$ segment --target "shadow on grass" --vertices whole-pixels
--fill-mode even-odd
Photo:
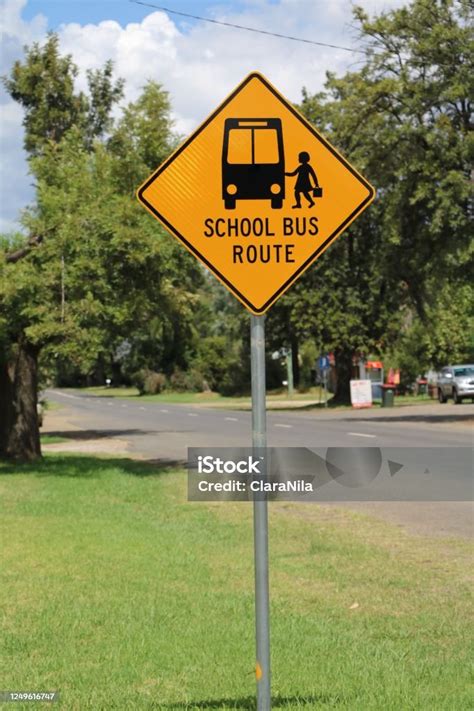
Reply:
[[[154,434],[155,430],[151,431],[139,429],[124,429],[106,430],[98,429],[84,430],[51,431],[44,433],[44,436],[62,438],[66,440],[81,441],[93,440],[105,438],[122,437],[133,435],[141,435]]]
[[[107,458],[62,454],[60,455],[49,455],[36,462],[30,463],[22,463],[0,462],[0,475],[20,475],[29,474],[41,477],[82,478],[99,478],[106,472],[112,470],[118,470],[120,474],[142,477],[159,476],[170,472],[178,468],[179,463],[171,460],[159,460],[147,462],[142,462],[125,458]]]
[[[255,711],[256,705],[256,696],[250,696],[234,699],[227,698],[215,699],[211,699],[186,703],[182,703],[160,704],[159,708],[179,711],[184,711],[194,709],[235,709],[235,711]],[[316,705],[328,704],[333,707],[338,704],[347,701],[341,696],[336,695],[320,694],[322,695],[298,696],[283,697],[281,696],[272,697],[272,708],[279,708],[283,709],[291,706],[315,708]]]

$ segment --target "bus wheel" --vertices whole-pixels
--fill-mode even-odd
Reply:
[[[235,198],[228,198],[226,197],[224,201],[225,203],[225,208],[228,209],[235,209],[236,205],[236,201]]]
[[[281,209],[283,205],[283,200],[280,198],[272,198],[271,203],[272,210],[273,209]]]

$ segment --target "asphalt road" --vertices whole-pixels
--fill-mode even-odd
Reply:
[[[217,409],[199,406],[146,403],[130,400],[74,394],[58,390],[47,391],[47,398],[68,407],[70,419],[75,421],[81,428],[127,439],[131,450],[154,459],[186,460],[188,446],[249,446],[251,442],[251,412]],[[314,447],[340,446],[419,447],[451,447],[472,446],[474,439],[474,405],[465,403],[461,405],[430,405],[358,411],[291,411],[267,413],[268,446]]]
[[[50,389],[46,397],[62,405],[61,416],[64,422],[81,429],[81,438],[116,438],[127,442],[127,448],[131,455],[150,460],[186,461],[188,447],[243,447],[251,445],[251,412],[188,405],[174,405],[86,395]],[[267,412],[268,445],[283,447],[435,447],[441,448],[472,447],[474,440],[474,405],[467,403],[460,405],[436,404],[356,411],[344,410]],[[420,532],[471,535],[474,529],[471,503],[421,503],[376,502],[346,505],[370,511],[377,515]]]

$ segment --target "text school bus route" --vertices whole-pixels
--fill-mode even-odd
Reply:
[[[277,264],[283,261],[290,264],[295,262],[294,252],[295,244],[294,239],[310,236],[315,237],[318,233],[318,217],[311,217],[282,217],[278,222],[274,219],[266,218],[207,218],[204,222],[204,235],[208,238],[214,238],[226,240],[229,251],[229,257],[233,264],[256,263],[269,264],[273,262]],[[234,238],[249,238],[246,243],[236,244]],[[264,243],[258,240],[259,237],[274,238]],[[254,240],[255,244],[248,244],[249,240]]]

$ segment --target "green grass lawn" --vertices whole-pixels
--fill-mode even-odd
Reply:
[[[136,387],[126,387],[108,388],[104,386],[79,389],[82,393],[98,396],[123,398],[135,400],[142,402],[152,402],[176,404],[198,404],[215,405],[219,407],[251,407],[251,396],[233,397],[226,397],[214,392],[197,393],[168,391],[155,395],[139,395]],[[316,409],[324,409],[324,390],[318,386],[311,388],[305,392],[296,392],[290,399],[286,390],[274,391],[267,392],[267,404],[271,406],[274,401],[302,402],[319,400],[321,404],[309,406]],[[395,406],[402,405],[427,404],[435,402],[427,395],[408,395],[395,397]],[[333,409],[330,399],[333,395],[329,394],[328,406]],[[373,407],[379,407],[381,402],[375,401]],[[353,409],[349,406],[336,406],[340,408]]]
[[[214,403],[218,404],[231,403],[251,404],[250,396],[233,396],[231,397],[223,396],[216,392],[178,392],[168,391],[155,395],[144,395],[140,396],[138,390],[134,387],[122,387],[110,388],[103,386],[98,387],[80,388],[81,392],[88,394],[99,396],[124,398],[131,399],[140,399],[140,401],[151,401],[173,403],[197,404],[202,403]],[[324,396],[322,391],[318,386],[302,393],[296,391],[290,399],[286,389],[268,392],[267,397],[268,400],[314,400]]]
[[[65,437],[55,435],[41,434],[40,436],[41,440],[41,444],[54,444],[65,443],[71,441],[71,440]]]
[[[62,700],[54,707],[74,711],[112,709],[255,709],[252,514],[249,504],[228,503],[212,504],[187,503],[185,473],[127,460],[55,455],[34,466],[0,465],[1,537],[1,689],[58,690]],[[274,709],[342,709],[354,711],[461,710],[473,708],[469,685],[469,660],[472,649],[471,604],[468,570],[471,551],[467,541],[412,537],[400,529],[342,509],[292,504],[270,505],[272,658]],[[32,708],[32,704],[18,704],[15,708]]]

